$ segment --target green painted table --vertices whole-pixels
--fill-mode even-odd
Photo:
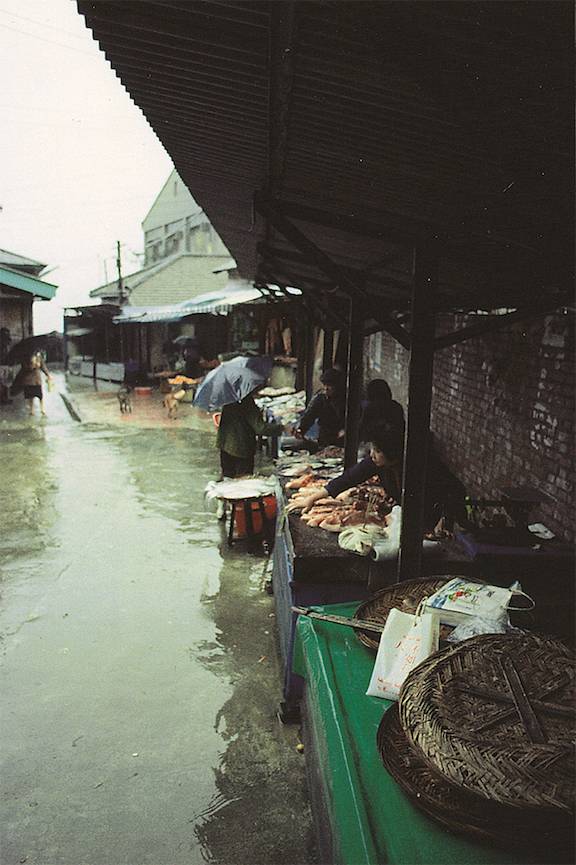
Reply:
[[[310,792],[319,838],[321,861],[349,865],[504,865],[542,862],[523,853],[518,855],[451,833],[415,809],[383,766],[376,744],[377,730],[383,714],[392,703],[365,695],[376,656],[362,645],[351,628],[301,617],[298,621],[293,665],[294,671],[306,679],[304,715],[306,758],[312,768],[309,772]],[[314,609],[350,617],[358,604],[339,604]]]

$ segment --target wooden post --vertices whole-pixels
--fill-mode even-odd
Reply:
[[[397,579],[401,581],[421,576],[421,567],[427,461],[428,451],[434,351],[435,317],[435,297],[437,282],[437,255],[434,245],[416,247],[414,258],[412,310],[412,332],[409,365],[408,403],[404,459],[404,480],[402,502],[402,520]]]
[[[93,380],[96,380],[97,376],[97,349],[96,326],[92,333],[92,349],[93,355],[92,359],[93,373]]]
[[[323,353],[322,370],[325,371],[333,366],[333,357],[334,331],[325,328],[323,332]]]
[[[346,413],[346,423],[345,430],[346,434],[344,463],[346,469],[357,462],[361,401],[363,361],[364,320],[361,297],[350,299],[349,337],[348,345],[347,384]]]
[[[305,385],[306,391],[306,405],[310,402],[314,392],[314,371],[316,335],[316,329],[313,321],[309,318],[307,323],[306,338],[306,352],[305,367],[306,381]]]

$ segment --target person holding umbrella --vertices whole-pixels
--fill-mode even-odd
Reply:
[[[266,423],[254,400],[255,393],[266,383],[272,367],[271,359],[266,357],[238,357],[222,364],[208,374],[198,389],[194,402],[195,406],[211,411],[222,408],[215,446],[220,450],[220,460],[223,477],[231,478],[253,474],[257,435],[280,435],[284,428],[280,423]]]
[[[235,478],[240,476],[253,474],[257,437],[263,435],[280,435],[284,429],[281,424],[266,422],[254,400],[254,395],[250,394],[237,403],[229,404],[223,406],[217,433],[217,446],[220,451],[220,460],[223,477]]]

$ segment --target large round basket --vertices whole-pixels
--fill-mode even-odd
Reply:
[[[400,719],[405,735],[427,764],[453,784],[487,800],[521,809],[556,809],[572,815],[575,809],[575,696],[576,668],[574,655],[565,645],[553,639],[520,632],[511,634],[478,636],[430,657],[409,674],[401,690],[399,702]]]
[[[495,803],[453,785],[424,761],[409,742],[401,726],[397,703],[384,713],[377,735],[377,744],[385,767],[415,806],[453,832],[474,836],[481,841],[489,841],[501,847],[544,852],[549,863],[571,862],[573,849],[572,822],[568,815],[545,809],[539,810],[535,816],[533,811],[524,811]]]
[[[428,578],[409,580],[389,586],[377,592],[359,606],[355,613],[355,617],[364,621],[371,621],[384,624],[392,607],[407,612],[414,613],[422,599],[432,594],[453,577],[449,576],[436,576]],[[358,630],[357,635],[361,642],[370,649],[377,651],[380,639],[380,635],[373,632]]]

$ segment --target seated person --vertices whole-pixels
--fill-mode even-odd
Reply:
[[[386,381],[382,379],[374,379],[368,383],[366,390],[367,400],[363,403],[359,431],[359,442],[372,442],[372,431],[383,424],[387,424],[403,436],[405,427],[404,410],[398,402],[392,399],[391,389]]]
[[[298,437],[303,437],[316,421],[319,429],[318,446],[322,448],[329,445],[344,446],[345,408],[345,383],[343,374],[337,369],[328,369],[321,374],[322,389],[316,393],[302,415],[298,427],[294,429],[294,434]]]
[[[306,500],[303,511],[309,510],[318,499],[328,496],[332,497],[377,475],[383,487],[396,504],[401,505],[402,484],[403,436],[387,424],[373,429],[370,454],[338,477],[330,481],[321,489],[311,493]],[[430,446],[428,458],[424,518],[424,532],[431,532],[442,517],[465,519],[465,490],[462,484],[444,465]]]

